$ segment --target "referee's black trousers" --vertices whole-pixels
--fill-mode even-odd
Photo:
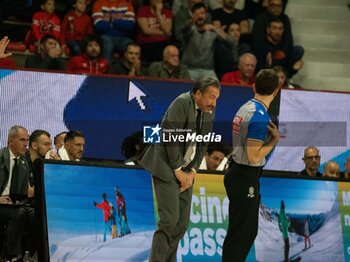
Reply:
[[[260,199],[259,190],[259,179],[262,168],[260,167],[252,167],[244,165],[240,165],[233,162],[224,177],[224,183],[228,198],[229,198],[229,223],[226,237],[223,246],[222,262],[240,262],[245,260],[256,237],[258,229],[258,216]]]

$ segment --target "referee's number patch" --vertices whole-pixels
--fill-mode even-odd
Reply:
[[[241,125],[243,121],[243,118],[239,116],[235,116],[233,120],[232,127],[233,134],[234,133],[239,133],[240,131]]]

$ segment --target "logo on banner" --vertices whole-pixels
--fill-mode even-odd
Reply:
[[[158,124],[155,126],[144,126],[143,131],[143,142],[146,143],[160,143],[160,132],[162,128],[158,126],[160,125]]]
[[[197,133],[190,129],[176,128],[161,128],[158,123],[156,126],[143,126],[143,143],[161,143],[159,142],[167,143],[182,143],[193,142],[197,143],[206,142],[221,142],[222,137],[214,132],[210,132],[204,135],[200,134],[195,134]]]

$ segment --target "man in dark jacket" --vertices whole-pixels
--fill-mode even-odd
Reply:
[[[35,220],[34,209],[26,205],[25,204],[28,197],[28,193],[30,169],[27,161],[24,155],[27,149],[29,137],[28,132],[24,127],[18,126],[14,126],[10,128],[8,136],[8,146],[0,150],[0,224],[7,225],[7,255],[11,258],[20,258],[23,252],[22,247],[22,235],[25,231],[26,224],[28,224],[28,229],[33,230],[35,226]],[[36,242],[32,238],[32,242]]]

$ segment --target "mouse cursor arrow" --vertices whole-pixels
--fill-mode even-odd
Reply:
[[[136,100],[138,104],[141,109],[141,110],[145,110],[146,108],[141,98],[142,97],[146,97],[146,94],[131,81],[129,83],[129,89],[128,102],[132,101],[130,100],[136,99]]]

